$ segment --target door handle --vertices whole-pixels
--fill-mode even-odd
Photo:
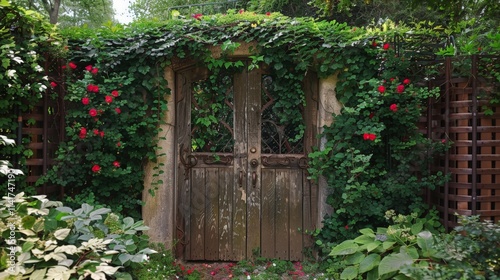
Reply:
[[[250,165],[255,168],[256,167],[260,164],[259,163],[257,159],[253,159],[250,161]]]
[[[252,172],[252,185],[255,189],[256,186],[257,180],[257,174],[254,170],[254,172]]]

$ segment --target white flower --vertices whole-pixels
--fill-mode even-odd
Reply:
[[[47,88],[48,87],[42,84],[39,84],[39,91],[41,92],[46,90]]]
[[[10,78],[16,78],[16,70],[12,69],[8,69],[10,70],[7,70],[7,76]]]
[[[24,61],[19,57],[13,57],[12,59],[19,64],[23,63]]]
[[[41,79],[48,81],[48,76],[45,76]]]
[[[39,65],[36,65],[35,67],[35,71],[39,72],[43,72],[44,69]]]

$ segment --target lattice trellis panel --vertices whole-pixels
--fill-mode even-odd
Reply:
[[[458,70],[451,59],[446,59],[446,77],[442,85],[442,94],[439,100],[431,104],[431,137],[436,140],[452,141],[453,145],[437,165],[437,169],[451,175],[450,181],[435,191],[431,197],[431,203],[437,207],[440,212],[444,223],[450,228],[456,225],[455,213],[466,215],[480,215],[482,219],[496,222],[500,221],[500,153],[500,105],[489,101],[499,95],[499,88],[495,79],[486,80],[482,77],[492,77],[497,69],[488,66],[495,65],[498,69],[498,58],[473,56],[469,58],[472,66],[469,77],[454,77]]]

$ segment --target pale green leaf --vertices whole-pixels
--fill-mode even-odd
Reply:
[[[354,266],[350,266],[348,267],[342,271],[340,278],[341,279],[355,279],[358,275],[358,268]]]
[[[347,255],[352,254],[356,252],[359,246],[354,241],[350,240],[346,240],[333,248],[329,255],[331,256],[340,255]]]
[[[366,256],[360,264],[359,267],[359,273],[361,274],[371,270],[379,264],[381,259],[380,255],[376,254],[371,254],[367,256]]]
[[[380,261],[378,271],[379,275],[381,276],[385,274],[397,271],[403,266],[406,265],[410,265],[414,262],[413,261],[412,257],[406,253],[402,252],[395,254],[391,254],[385,257]]]

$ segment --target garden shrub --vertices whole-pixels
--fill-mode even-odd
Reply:
[[[140,263],[147,259],[149,254],[156,252],[148,247],[148,236],[142,233],[148,229],[141,221],[135,221],[129,217],[123,219],[106,208],[95,208],[85,203],[78,209],[74,210],[65,206],[60,202],[48,200],[45,196],[37,196],[27,197],[21,192],[14,196],[10,194],[0,202],[0,261],[0,279],[55,279],[59,280],[72,279],[131,279],[129,273],[122,271],[133,263]]]
[[[336,279],[399,279],[499,279],[500,229],[500,223],[495,225],[489,221],[480,221],[478,216],[467,217],[461,216],[459,225],[449,234],[442,233],[443,228],[434,212],[423,218],[419,218],[417,212],[406,216],[391,210],[386,212],[386,218],[393,223],[387,227],[382,227],[375,230],[368,228],[360,229],[360,234],[356,238],[346,240],[334,247],[329,255],[333,258],[332,262],[338,264],[328,269],[329,274]]]
[[[423,77],[412,72],[408,56],[398,55],[390,44],[375,41],[369,48],[372,52],[366,54],[370,66],[379,70],[372,73],[340,73],[337,87],[338,93],[342,98],[344,105],[341,114],[336,116],[332,125],[324,128],[323,136],[326,142],[322,148],[310,154],[310,171],[312,179],[317,179],[320,175],[325,177],[331,192],[327,199],[334,212],[323,220],[324,226],[318,234],[318,244],[339,243],[356,235],[357,230],[367,227],[374,228],[387,225],[384,215],[387,210],[392,209],[400,213],[422,212],[427,206],[423,198],[425,190],[431,190],[445,182],[446,176],[439,172],[433,173],[427,168],[436,156],[444,152],[452,143],[448,139],[444,138],[437,141],[426,138],[418,129],[419,120],[427,105],[427,99],[440,95],[438,88],[430,89],[422,84]]]

